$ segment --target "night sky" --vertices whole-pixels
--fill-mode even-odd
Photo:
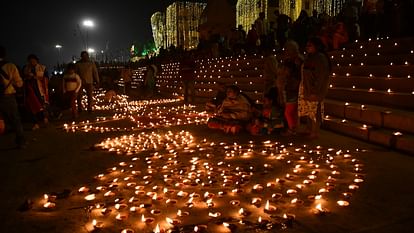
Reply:
[[[173,0],[88,0],[52,1],[40,0],[36,1],[10,0],[1,2],[1,29],[0,44],[6,47],[8,54],[7,59],[21,66],[25,63],[27,55],[31,53],[38,55],[41,63],[48,65],[50,70],[57,63],[58,51],[54,46],[61,43],[61,61],[70,62],[73,56],[79,57],[80,52],[84,49],[84,43],[77,27],[78,23],[85,38],[86,31],[82,24],[83,19],[92,19],[95,23],[95,28],[88,30],[89,46],[99,51],[107,49],[114,55],[119,54],[120,49],[127,49],[134,42],[142,43],[152,40],[150,17],[155,11],[163,11]]]

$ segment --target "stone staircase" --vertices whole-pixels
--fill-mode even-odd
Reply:
[[[246,94],[255,101],[261,101],[262,97],[262,90],[264,89],[263,70],[263,61],[261,56],[257,55],[258,56],[240,56],[197,60],[197,67],[195,73],[196,77],[195,86],[195,94],[198,99],[209,99],[215,96],[216,92],[216,82],[222,82],[228,85],[235,84]]]
[[[381,39],[354,43],[345,49],[340,51],[331,52],[330,55],[333,67],[332,79],[325,106],[325,113],[324,128],[343,134],[402,151],[414,154],[414,44],[414,38],[405,38],[403,39]]]

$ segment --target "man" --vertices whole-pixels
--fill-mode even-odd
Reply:
[[[87,108],[88,112],[92,112],[93,90],[93,82],[95,81],[99,87],[99,77],[98,73],[97,68],[94,62],[90,61],[88,52],[82,50],[81,55],[81,59],[76,65],[77,69],[77,73],[80,77],[82,81],[82,88],[86,91],[87,95]],[[82,91],[81,91],[77,98],[78,109],[78,113],[82,111],[82,106],[81,102],[82,96]]]
[[[0,46],[0,80],[3,84],[5,88],[1,90],[4,92],[0,94],[0,114],[4,117],[6,122],[12,127],[13,127],[16,133],[16,137],[15,141],[18,148],[23,148],[25,145],[25,140],[23,130],[23,128],[18,110],[18,107],[15,96],[16,91],[15,87],[23,87],[23,81],[16,66],[13,64],[5,61],[6,51],[4,47]]]

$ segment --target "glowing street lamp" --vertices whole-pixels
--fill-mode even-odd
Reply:
[[[90,28],[94,27],[94,22],[91,20],[85,20],[84,19],[83,24],[86,28]]]
[[[88,19],[86,20],[84,20],[82,24],[83,24],[83,25],[86,29],[85,28],[86,32],[86,35],[85,48],[88,48],[88,32],[89,30],[87,29],[92,28],[96,25],[95,24],[92,20]]]
[[[61,53],[61,49],[63,46],[59,44],[56,44],[55,47],[58,51],[58,58],[57,61],[59,66],[60,63]]]

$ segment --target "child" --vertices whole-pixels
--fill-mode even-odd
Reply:
[[[253,135],[265,135],[273,133],[276,129],[282,129],[284,126],[282,116],[283,116],[282,112],[283,108],[278,104],[278,96],[277,89],[273,87],[269,91],[269,92],[265,94],[263,101],[263,107],[260,116],[254,119],[252,123],[248,127],[249,132]]]
[[[76,106],[76,102],[77,96],[82,84],[81,80],[78,74],[75,73],[76,67],[75,63],[70,63],[67,67],[66,72],[63,78],[64,80],[63,84],[63,88],[65,103],[70,103],[70,105],[72,113],[72,118],[77,118],[78,114]],[[82,103],[78,103],[79,106]]]

